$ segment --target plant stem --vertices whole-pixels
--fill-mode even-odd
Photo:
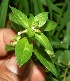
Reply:
[[[66,81],[66,75],[68,70],[68,66],[65,70],[64,75],[64,80],[62,81]]]
[[[21,35],[23,33],[27,33],[27,29],[26,29],[22,31],[21,30]]]

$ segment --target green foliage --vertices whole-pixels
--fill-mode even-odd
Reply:
[[[66,81],[69,81],[70,79],[70,74],[68,77],[67,75]]]
[[[3,2],[1,4],[0,17],[0,27],[3,28],[5,27],[6,22],[7,12],[8,8],[9,0],[3,0]]]
[[[39,25],[37,26],[41,27],[45,24],[48,19],[48,13],[47,12],[43,12],[39,14],[34,17],[34,21],[39,21]]]
[[[48,60],[47,56],[44,55],[46,54],[42,52],[42,54],[40,49],[40,51],[37,49],[38,50],[34,49],[34,52],[37,57],[42,64],[50,71],[57,77],[58,77],[58,74],[54,65],[51,61]]]
[[[11,27],[15,29],[18,33],[18,34],[20,34],[13,38],[14,42],[12,42],[11,46],[7,45],[6,49],[7,51],[14,50],[15,50],[16,47],[18,42],[23,38],[23,39],[26,38],[28,42],[28,45],[32,45],[33,50],[31,54],[31,56],[29,56],[29,59],[25,59],[26,57],[24,58],[25,60],[26,61],[30,59],[31,57],[37,64],[39,60],[42,64],[47,68],[42,68],[44,69],[46,74],[47,74],[47,81],[70,81],[70,72],[69,74],[70,68],[69,64],[70,44],[70,0],[1,0],[0,3],[0,27],[4,27],[7,26],[8,22],[8,16],[9,16],[11,24],[9,27]],[[18,60],[20,66],[22,66],[24,62],[22,60],[21,64]],[[13,8],[16,12],[15,13],[13,12],[11,14],[11,10],[14,11],[12,10]],[[56,70],[52,70],[52,65],[53,66]],[[58,78],[53,75],[57,75],[58,72]],[[10,11],[9,5],[12,6]],[[47,59],[51,57],[51,61]],[[34,56],[35,53],[36,58],[33,58]],[[48,48],[50,53],[46,52],[48,51]],[[48,55],[49,56],[44,56],[44,55]],[[48,64],[46,64],[47,62],[50,63]],[[42,61],[45,60],[46,62]],[[40,39],[41,37],[42,39],[42,40]],[[51,64],[52,64],[51,66],[49,64]],[[22,56],[20,59],[21,60]],[[14,8],[15,6],[15,10]],[[53,53],[54,51],[54,55]],[[55,71],[57,70],[57,72]],[[43,15],[40,15],[41,14]],[[35,18],[36,17],[38,18]],[[44,39],[46,40],[43,40]],[[55,57],[52,57],[53,56]],[[41,58],[43,59],[40,59]],[[47,70],[48,68],[48,71]]]
[[[18,10],[12,7],[10,7],[12,11],[13,14],[9,14],[11,15],[9,16],[11,21],[12,21],[20,25],[25,28],[29,27],[28,20],[27,16],[25,14],[21,14],[23,13]]]
[[[70,67],[70,50],[64,50],[66,51],[62,52],[60,56],[59,55],[58,63],[61,63],[67,66],[68,67]]]
[[[49,31],[55,28],[57,25],[54,21],[48,20],[46,26],[47,27],[43,30],[45,31]]]
[[[70,42],[69,43],[70,39],[70,21],[67,23],[66,34],[64,38],[63,42],[67,44],[69,48]]]
[[[31,58],[33,50],[33,45],[31,43],[30,45],[27,38],[23,38],[21,39],[17,42],[17,44],[15,48],[15,52],[16,56],[19,66],[21,66],[25,63]]]
[[[35,33],[35,38],[45,47],[45,51],[51,56],[53,56],[53,49],[47,37],[42,33],[40,35],[36,34]]]
[[[38,25],[39,21],[35,21],[34,18],[34,17],[31,13],[30,16],[29,21],[29,25],[30,27],[35,26],[33,27],[38,28]]]
[[[53,48],[52,48],[51,44],[48,39],[43,33],[40,28],[41,27],[47,22],[48,18],[48,14],[49,13],[45,12],[40,13],[34,17],[31,13],[30,18],[27,18],[27,16],[18,10],[12,7],[10,7],[12,11],[12,14],[9,15],[10,20],[18,24],[18,25],[22,25],[22,27],[26,28],[21,31],[17,33],[19,34],[15,37],[14,38],[14,42],[10,45],[15,46],[15,53],[18,63],[19,66],[21,66],[28,61],[31,57],[33,52],[33,48],[35,47],[33,44],[32,40],[37,40],[38,40],[38,41],[42,46],[42,47],[46,48],[43,50],[46,51],[46,54],[50,55],[48,56],[52,58],[54,54],[53,52]],[[56,76],[58,75],[54,64],[48,61],[46,61],[48,60],[44,58],[41,54],[34,50],[34,52],[37,57],[42,64],[50,71]],[[52,26],[54,26],[55,23],[56,26],[55,22],[54,24],[51,23],[53,22],[49,22],[53,25]],[[50,25],[49,23],[47,27],[49,26],[50,27]],[[51,30],[54,28],[50,28],[50,31]],[[22,36],[22,34],[24,35],[26,36]],[[35,44],[37,44],[36,41],[35,42]],[[31,41],[31,45],[30,43]],[[9,47],[8,49],[10,49]],[[40,47],[39,48],[40,50]]]
[[[16,49],[12,46],[8,45],[7,44],[5,50],[7,51],[14,50]]]

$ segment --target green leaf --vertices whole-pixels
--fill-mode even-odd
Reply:
[[[42,3],[41,0],[37,0],[37,1],[39,8],[40,12],[44,12],[44,8]]]
[[[33,0],[34,6],[34,12],[36,16],[40,11],[37,0]]]
[[[61,9],[57,6],[55,4],[51,4],[52,6],[52,10],[58,13],[62,12],[61,11]]]
[[[47,59],[46,60],[46,56],[43,54],[46,54],[41,52],[41,51],[34,49],[34,52],[37,57],[42,64],[50,71],[57,77],[58,76],[57,71],[53,63],[51,62]]]
[[[46,0],[47,5],[50,13],[50,18],[51,20],[53,16],[52,9],[52,3],[53,5],[52,0]]]
[[[47,81],[60,81],[58,80],[57,79],[52,77],[53,76],[48,76],[47,79]]]
[[[18,9],[23,12],[28,16],[29,16],[29,14],[30,10],[28,9],[30,9],[28,0],[19,0],[19,2]]]
[[[15,17],[12,13],[8,15],[10,16],[9,17],[10,21],[11,21],[23,27],[23,25],[20,20],[17,19],[19,18]],[[25,27],[24,26],[24,28],[25,28]]]
[[[11,22],[11,27],[14,27],[12,28],[18,32],[23,30],[25,29],[21,26],[13,22]]]
[[[8,45],[6,45],[5,50],[8,51],[14,50],[16,49],[12,46]]]
[[[52,81],[60,81],[56,79],[52,77],[51,77]]]
[[[70,66],[70,50],[66,50],[62,53],[61,53],[60,57],[59,55],[58,63],[61,63],[67,66]]]
[[[53,49],[51,45],[51,44],[46,36],[42,33],[40,34],[35,34],[35,38],[45,47],[45,51],[51,56],[53,56]]]
[[[14,22],[19,25],[23,26],[24,28],[28,28],[29,26],[28,19],[26,15],[20,11],[13,7],[10,7],[12,11],[13,14],[8,15],[10,16],[10,20]]]
[[[47,0],[40,0],[43,5],[47,6],[46,1]]]
[[[67,43],[67,45],[70,45],[70,20],[67,24],[66,30],[66,34],[63,41],[65,43]]]
[[[67,44],[59,41],[51,41],[51,44],[56,48],[63,48],[68,49],[68,48]]]
[[[16,47],[15,48],[15,52],[18,63],[18,64],[20,67],[30,59],[32,55],[33,49],[33,45],[31,43],[30,45],[27,39],[28,38],[22,38],[22,39],[18,41]]]
[[[4,0],[2,1],[0,0],[0,8],[1,6],[0,15],[0,28],[4,28],[5,27],[7,14],[8,8],[9,0]],[[2,2],[2,3],[1,4],[1,2]]]
[[[59,22],[60,21],[60,26],[57,32],[57,36],[59,36],[61,31],[63,30],[63,29],[70,19],[70,4],[67,8],[65,13],[64,14],[63,18],[60,17],[58,20],[58,24]],[[65,8],[66,8],[66,7],[65,6]],[[60,20],[61,19],[61,22]]]
[[[40,13],[34,17],[34,21],[39,21],[39,25],[37,26],[41,27],[45,24],[48,19],[48,12],[43,12],[41,13]]]
[[[57,26],[56,22],[49,20],[48,20],[46,24],[46,27],[44,31],[49,31],[53,29]]]
[[[66,81],[70,81],[70,74],[66,77]]]
[[[33,21],[34,23],[34,16],[31,14],[30,13],[29,24],[31,28]]]
[[[30,27],[38,28],[38,21],[34,21],[34,17],[31,13],[30,15],[29,22]]]

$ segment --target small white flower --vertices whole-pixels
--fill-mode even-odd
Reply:
[[[32,31],[34,31],[34,27],[32,27]]]
[[[18,32],[18,35],[21,35],[21,32]]]

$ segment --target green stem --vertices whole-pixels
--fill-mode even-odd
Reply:
[[[27,29],[26,29],[20,32],[22,33],[20,34],[27,33]]]
[[[64,80],[62,81],[66,81],[66,75],[68,70],[68,66],[65,70],[64,75]]]

